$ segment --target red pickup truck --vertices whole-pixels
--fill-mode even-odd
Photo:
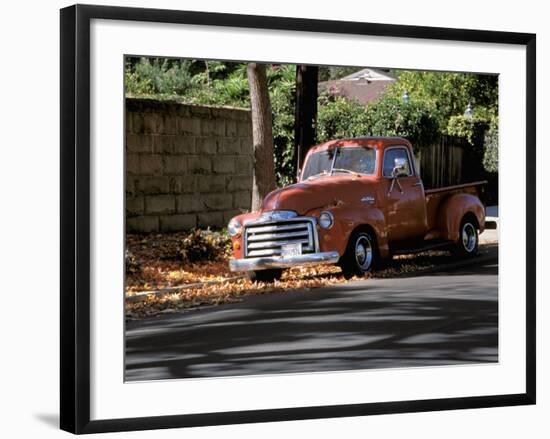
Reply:
[[[395,137],[366,137],[332,141],[312,147],[307,154],[298,183],[274,191],[266,196],[260,210],[236,216],[229,222],[228,231],[232,238],[233,257],[230,261],[231,271],[247,271],[252,279],[271,281],[280,277],[284,268],[316,264],[339,264],[345,276],[361,275],[376,268],[382,260],[396,254],[417,252],[438,247],[449,247],[462,256],[475,255],[478,248],[478,236],[485,228],[485,208],[478,196],[479,187],[486,182],[478,182],[436,189],[425,190],[415,163],[412,146],[406,139]]]

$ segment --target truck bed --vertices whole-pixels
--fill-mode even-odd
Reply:
[[[445,199],[451,195],[458,193],[468,193],[479,197],[480,193],[480,187],[488,183],[486,181],[478,181],[469,183],[433,189],[425,190],[426,210],[428,225],[428,230],[432,230],[436,228],[437,212],[441,203],[445,201]]]

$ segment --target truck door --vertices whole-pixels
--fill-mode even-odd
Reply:
[[[388,240],[393,241],[423,237],[427,231],[425,197],[421,178],[417,173],[408,147],[402,146],[393,146],[385,149],[382,168],[383,183],[382,187],[385,191],[386,201],[386,218],[388,234]]]

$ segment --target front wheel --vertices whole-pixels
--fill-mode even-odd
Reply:
[[[349,240],[345,253],[340,259],[339,264],[345,277],[350,278],[354,276],[362,276],[373,270],[378,261],[378,257],[374,237],[370,231],[364,230],[360,230],[353,233]]]
[[[472,220],[468,218],[464,218],[461,223],[459,231],[459,239],[455,246],[455,250],[454,252],[457,256],[464,257],[474,256],[477,254],[478,250],[479,241],[478,230],[475,224]]]
[[[281,278],[283,269],[265,269],[267,270],[247,271],[248,278],[252,281],[267,282],[272,282]]]

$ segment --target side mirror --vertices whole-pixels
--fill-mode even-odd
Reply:
[[[397,157],[394,161],[394,166],[392,172],[392,178],[396,178],[404,176],[408,176],[408,173],[406,169],[407,161],[406,159],[401,157]]]

